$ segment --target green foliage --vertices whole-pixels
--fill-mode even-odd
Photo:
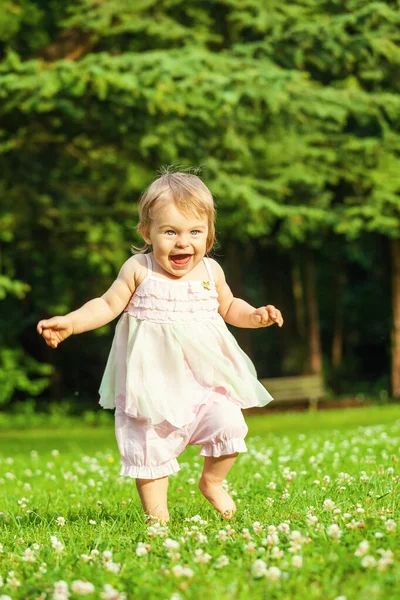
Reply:
[[[0,348],[0,406],[8,403],[15,393],[23,392],[30,396],[36,396],[49,386],[49,376],[53,371],[52,367],[48,364],[40,363],[28,355],[20,348]]]
[[[399,60],[399,8],[396,1],[366,3],[362,0],[291,2],[243,0],[164,0],[115,0],[108,2],[81,0],[71,3],[26,0],[6,2],[0,17],[0,152],[2,162],[0,228],[0,297],[13,325],[3,343],[6,348],[21,346],[39,356],[33,330],[36,319],[68,311],[104,291],[138,239],[135,231],[138,196],[164,164],[203,165],[203,177],[217,198],[219,245],[230,239],[242,244],[297,248],[309,244],[325,249],[333,233],[357,240],[364,231],[387,236],[399,236]],[[94,338],[87,338],[87,354],[98,365],[105,359]],[[64,381],[77,366],[71,355],[64,371]]]

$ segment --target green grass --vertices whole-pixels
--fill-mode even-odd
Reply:
[[[2,594],[13,599],[52,599],[55,583],[62,580],[69,585],[70,600],[81,597],[76,580],[90,582],[96,590],[86,598],[106,598],[104,587],[107,583],[120,593],[108,597],[146,600],[293,599],[310,598],[360,600],[381,598],[387,600],[400,599],[399,489],[400,405],[356,409],[249,416],[248,453],[240,455],[225,484],[236,500],[239,512],[231,523],[224,522],[196,489],[202,465],[197,448],[189,447],[179,459],[181,470],[170,478],[169,498],[171,521],[165,530],[146,526],[133,479],[119,477],[119,456],[112,427],[93,429],[78,424],[69,430],[42,429],[0,432],[0,482],[3,493],[0,509]],[[179,543],[179,550],[168,550],[164,545],[167,537]],[[136,551],[141,543],[152,546],[147,554],[138,557]],[[52,545],[55,535],[65,548],[58,555]],[[225,555],[230,563],[218,569],[218,558]],[[323,502],[330,499],[334,503],[332,511]],[[59,516],[66,520],[62,527],[56,523]],[[332,537],[335,531],[336,524],[341,537]],[[32,549],[33,562],[26,560]],[[202,555],[208,562],[197,562]]]

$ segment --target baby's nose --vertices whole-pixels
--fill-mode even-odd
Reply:
[[[188,239],[185,237],[179,237],[176,242],[176,245],[181,248],[187,247],[189,243]]]

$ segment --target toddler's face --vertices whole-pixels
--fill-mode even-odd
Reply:
[[[200,217],[193,215],[188,215],[179,211],[175,204],[171,201],[155,209],[152,222],[148,236],[144,237],[145,242],[152,245],[154,257],[159,265],[168,273],[177,277],[181,277],[190,272],[202,259],[206,252],[208,229],[208,222],[206,214]]]

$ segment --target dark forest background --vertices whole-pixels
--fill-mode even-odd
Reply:
[[[0,21],[0,402],[4,408],[36,398],[39,407],[67,400],[77,409],[96,406],[98,388],[116,323],[69,339],[54,352],[36,333],[37,320],[72,310],[108,289],[137,239],[135,231],[138,197],[163,165],[201,166],[201,176],[214,194],[218,212],[217,245],[212,255],[223,265],[232,291],[255,305],[276,304],[286,317],[283,329],[233,331],[254,362],[261,378],[323,372],[329,395],[369,395],[381,400],[400,396],[400,10],[397,0],[384,2],[303,0],[290,2],[254,0],[77,0],[72,3],[38,0],[2,2]]]

